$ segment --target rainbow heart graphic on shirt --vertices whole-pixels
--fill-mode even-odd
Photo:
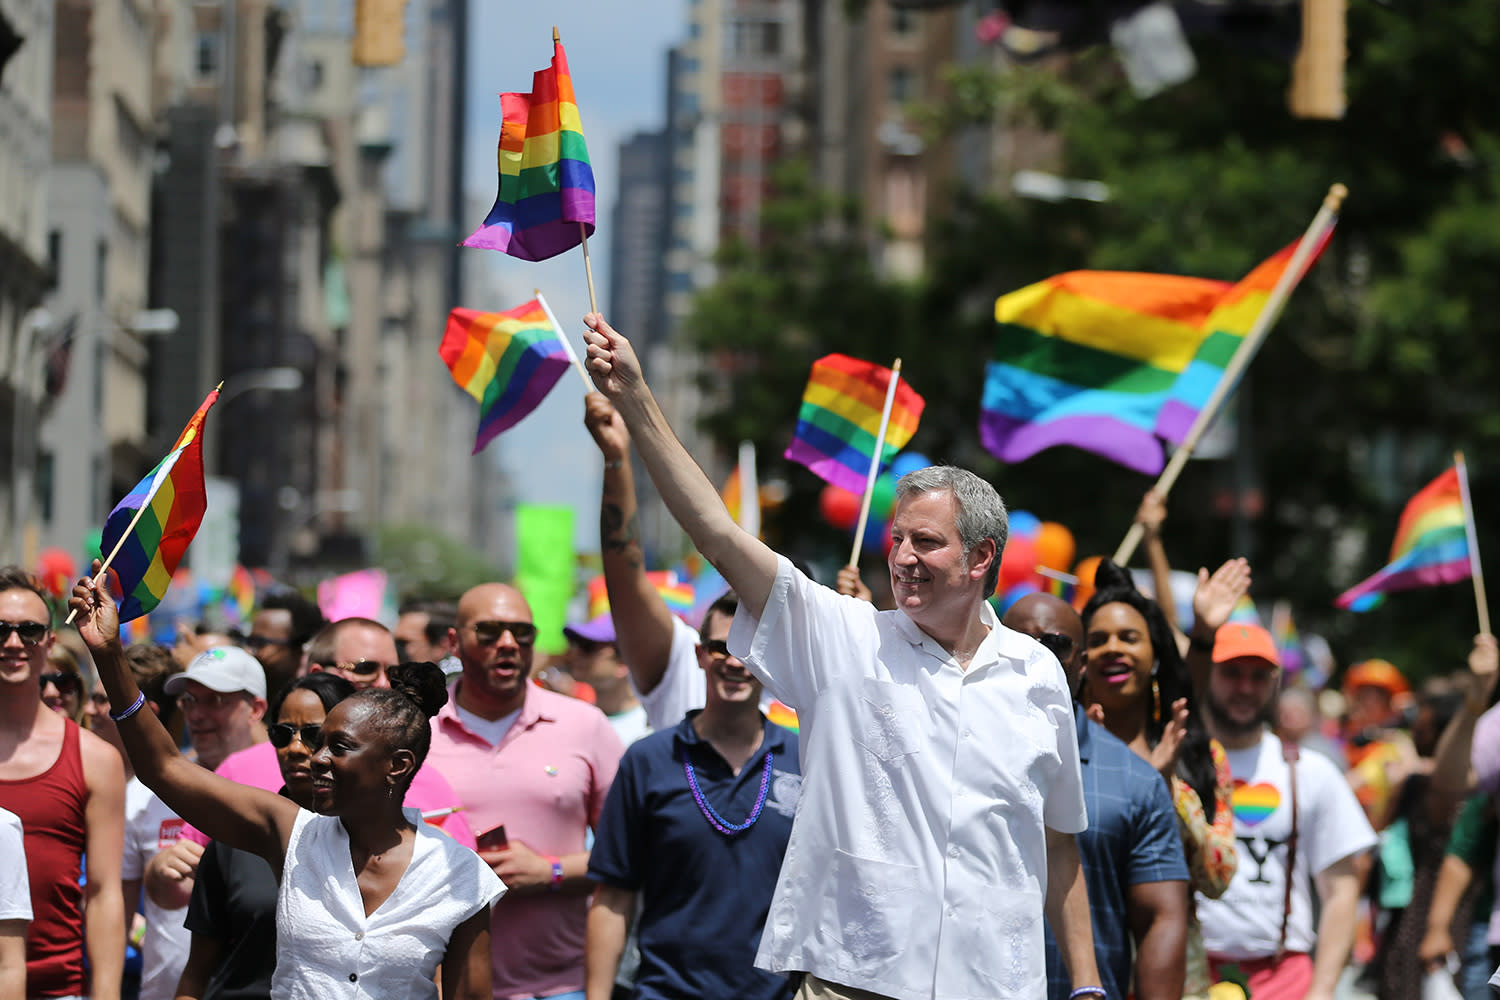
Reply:
[[[1256,826],[1272,815],[1280,805],[1280,795],[1276,786],[1266,783],[1249,784],[1236,779],[1232,794],[1232,807],[1236,820],[1248,826]]]

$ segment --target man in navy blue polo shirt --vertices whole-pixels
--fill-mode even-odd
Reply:
[[[796,733],[768,722],[760,711],[761,685],[725,645],[738,602],[726,595],[706,612],[696,654],[708,681],[705,708],[691,712],[675,727],[641,739],[626,751],[604,805],[589,863],[589,877],[601,883],[589,915],[585,957],[588,1000],[609,1000],[630,920],[637,912],[640,961],[633,996],[639,1000],[788,1000],[793,994],[786,978],[754,968],[754,960],[789,837],[801,782]]]
[[[1132,934],[1135,952],[1134,991],[1135,1000],[1181,1000],[1184,985],[1189,875],[1171,796],[1160,774],[1127,745],[1087,717],[1077,698],[1084,645],[1082,621],[1071,605],[1051,595],[1033,594],[1020,599],[1006,612],[1001,624],[1036,638],[1059,658],[1072,691],[1088,825],[1076,838],[1087,885],[1096,956],[1102,985],[1111,999],[1129,997],[1132,987]],[[1050,928],[1047,933],[1048,1000],[1067,1000],[1071,985]]]

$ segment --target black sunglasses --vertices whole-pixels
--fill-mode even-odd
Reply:
[[[531,622],[481,621],[470,625],[469,629],[480,644],[488,645],[499,641],[506,632],[510,632],[517,644],[524,647],[534,645],[538,635],[538,628]]]
[[[275,748],[280,749],[288,747],[295,735],[309,751],[315,751],[321,748],[323,740],[320,725],[305,725],[299,727],[284,723],[277,723],[268,727],[269,740]]]
[[[67,672],[49,672],[40,675],[40,687],[44,689],[49,683],[55,686],[61,694],[71,691],[75,693],[82,693],[82,681],[77,675]]]
[[[707,652],[710,657],[719,660],[727,660],[731,655],[726,640],[704,640],[701,644],[703,649]]]
[[[1067,661],[1073,654],[1075,647],[1075,643],[1073,639],[1065,634],[1053,632],[1045,632],[1035,637],[1037,641],[1052,653],[1060,663]]]
[[[50,629],[47,624],[27,621],[17,623],[0,621],[0,644],[8,642],[12,633],[18,634],[22,642],[27,645],[35,645],[42,641]]]

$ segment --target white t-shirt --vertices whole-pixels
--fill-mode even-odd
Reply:
[[[145,895],[143,907],[146,926],[142,947],[143,964],[139,1000],[172,1000],[176,995],[177,984],[188,956],[191,935],[184,925],[187,908],[164,909]],[[125,820],[125,840],[121,872],[122,881],[141,880],[146,865],[159,851],[176,843],[184,822],[136,777],[126,785]]]
[[[333,998],[379,997],[403,1000],[438,997],[434,978],[454,930],[468,918],[492,905],[505,891],[503,883],[477,854],[423,822],[417,809],[403,810],[417,828],[412,857],[391,896],[367,917],[352,863],[349,839],[340,819],[300,810],[288,841],[277,905],[277,959],[271,994],[279,1000],[329,1000]]]
[[[456,713],[467,729],[493,746],[498,746],[502,741],[521,713],[519,709],[493,720],[486,719],[458,705],[455,700],[454,706]]]
[[[1233,798],[1238,865],[1229,887],[1219,900],[1198,896],[1197,910],[1207,951],[1212,955],[1235,960],[1269,957],[1277,952],[1285,902],[1287,842],[1291,831],[1289,772],[1279,739],[1267,731],[1257,746],[1226,752],[1234,779]],[[1313,877],[1342,859],[1373,847],[1377,839],[1344,775],[1333,762],[1319,753],[1302,753],[1297,768],[1298,847],[1286,946],[1290,951],[1313,952],[1316,939],[1312,897]]]
[[[638,705],[617,714],[606,716],[624,746],[628,746],[654,731],[649,723],[645,706]]]
[[[759,621],[741,604],[728,643],[773,694],[800,712],[803,782],[797,815],[755,964],[775,972],[806,971],[820,978],[900,1000],[1027,1000],[1047,994],[1043,910],[1047,887],[1045,828],[1073,834],[1087,827],[1072,701],[1058,660],[1033,639],[1002,627],[988,603],[978,609],[988,631],[966,670],[902,611],[886,611],[817,585],[779,556],[778,572]]]
[[[19,920],[30,921],[33,915],[31,906],[28,874],[21,821],[15,814],[0,807],[0,920]]]

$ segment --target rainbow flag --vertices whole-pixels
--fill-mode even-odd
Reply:
[[[863,497],[892,370],[872,363],[833,353],[815,362],[803,397],[794,438],[783,457],[804,465],[830,483]],[[917,428],[925,402],[903,379],[897,386],[880,460],[882,466],[889,462],[911,438]]]
[[[1157,474],[1165,462],[1155,431],[1158,415],[1178,377],[1192,360],[1201,341],[1203,324],[1231,286],[1224,282],[1177,276],[1126,272],[1076,271],[1058,275],[998,298],[994,311],[999,326],[993,358],[987,365],[979,423],[981,442],[995,457],[1014,464],[1055,445],[1072,445],[1146,474]]]
[[[1460,581],[1471,576],[1468,541],[1457,465],[1450,467],[1410,500],[1401,514],[1387,566],[1339,596],[1334,602],[1338,607],[1359,612],[1371,609],[1385,593]]]
[[[502,126],[498,144],[498,197],[480,228],[463,241],[463,245],[497,250],[510,256],[529,261],[544,260],[569,250],[595,231],[595,185],[565,53],[561,43],[556,41],[551,66],[534,74],[532,92],[501,94]]]
[[[800,729],[797,713],[789,706],[778,700],[773,700],[765,709],[765,717],[772,723],[798,733]]]
[[[244,624],[250,621],[253,613],[257,594],[255,579],[249,570],[241,564],[236,563],[229,582],[224,592],[224,607],[232,624]]]
[[[497,314],[455,307],[450,314],[439,352],[457,384],[481,403],[481,415],[473,453],[477,454],[497,435],[513,426],[537,407],[571,363],[565,348],[540,303],[534,299],[511,310]]]
[[[1226,367],[1262,311],[1273,289],[1287,268],[1299,244],[1295,242],[1262,263],[1226,293],[1210,314],[1205,325],[1207,333],[1193,358],[1178,377],[1158,414],[1155,429],[1157,435],[1178,445],[1185,440],[1195,420],[1223,377]],[[1314,246],[1303,270],[1296,280],[1300,281],[1321,255],[1332,235],[1337,221],[1335,216],[1321,232],[1313,235]]]
[[[101,537],[101,552],[116,552],[109,566],[122,597],[119,604],[119,621],[128,622],[150,612],[160,603],[185,552],[199,527],[207,506],[202,459],[202,428],[207,412],[218,399],[219,389],[210,392],[188,423],[167,456],[120,501],[106,518]],[[142,514],[129,535],[125,535],[138,511]]]
[[[672,614],[696,625],[688,619],[693,610],[696,592],[692,582],[681,577],[673,570],[648,571],[647,578]],[[610,610],[609,598],[603,575],[591,579],[588,586],[587,617],[591,619]]]

